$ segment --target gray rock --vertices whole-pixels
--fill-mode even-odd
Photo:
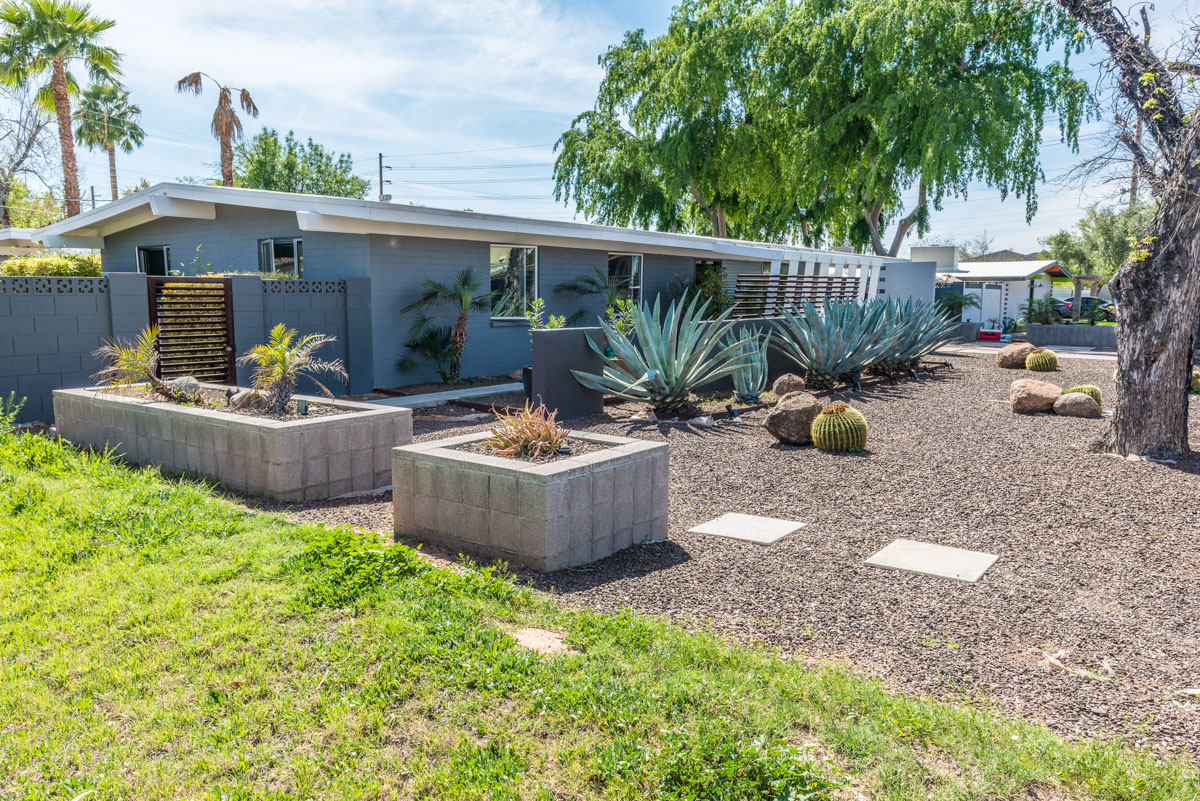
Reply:
[[[802,392],[807,389],[805,380],[796,374],[786,373],[776,379],[771,390],[781,398],[786,395],[796,392]]]
[[[248,389],[243,389],[233,395],[230,399],[230,406],[235,409],[240,410],[263,407],[266,403],[266,398],[264,394],[258,390]]]
[[[1023,369],[1028,356],[1036,348],[1033,344],[1026,342],[1009,344],[1003,347],[996,353],[995,361],[999,367],[1009,369]]]
[[[166,382],[167,387],[175,394],[189,396],[195,396],[199,394],[201,389],[201,384],[194,376],[183,376],[178,378],[172,379]]]
[[[768,414],[764,422],[765,429],[782,443],[794,445],[808,445],[812,443],[811,430],[812,422],[820,412],[824,404],[812,395],[805,392],[791,392],[784,396]]]
[[[1075,392],[1061,395],[1053,404],[1053,410],[1056,415],[1085,418],[1102,418],[1102,409],[1092,397],[1084,393]]]
[[[1039,412],[1049,412],[1054,409],[1055,402],[1062,394],[1061,388],[1051,383],[1032,379],[1020,379],[1012,383],[1010,387],[1010,404],[1013,412],[1027,414]]]

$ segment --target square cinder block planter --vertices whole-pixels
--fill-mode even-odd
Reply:
[[[540,464],[460,450],[454,446],[485,440],[490,435],[484,432],[398,447],[392,450],[394,533],[481,557],[496,557],[543,572],[588,564],[635,544],[667,539],[668,485],[668,444],[589,433],[572,433],[572,438],[610,445],[601,450]]]
[[[73,443],[97,448],[112,447],[131,463],[159,465],[168,472],[199,474],[214,479],[229,489],[284,500],[314,500],[387,486],[391,479],[390,453],[393,447],[413,441],[411,409],[304,396],[311,404],[328,403],[354,413],[285,421],[126,396],[93,389],[54,390],[54,408],[58,434]]]

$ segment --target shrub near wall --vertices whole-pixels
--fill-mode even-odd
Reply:
[[[0,263],[0,275],[13,276],[57,276],[86,277],[101,276],[101,260],[98,255],[64,254],[45,253],[13,257]]]

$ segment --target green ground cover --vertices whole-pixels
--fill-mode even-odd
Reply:
[[[1166,799],[1194,797],[1200,776],[1190,761],[1157,759],[1115,743],[1065,742],[1041,726],[1000,717],[978,698],[951,705],[896,695],[844,669],[806,665],[637,614],[572,611],[489,570],[434,568],[409,548],[381,545],[374,535],[295,524],[224,501],[201,484],[169,480],[40,437],[0,434],[0,799],[596,798],[729,799],[1023,799],[1052,788],[1072,799]],[[523,626],[562,632],[572,650],[551,656],[524,649],[510,634]]]

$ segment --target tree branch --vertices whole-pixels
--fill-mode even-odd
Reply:
[[[896,256],[905,236],[927,204],[927,191],[923,178],[919,184],[917,204],[911,212],[899,221],[889,253],[880,255]]]
[[[1145,151],[1135,137],[1126,130],[1117,135],[1117,139],[1128,148],[1134,160],[1136,167],[1141,175],[1150,184],[1152,192],[1155,196],[1159,196],[1164,186],[1163,179],[1154,169]]]

